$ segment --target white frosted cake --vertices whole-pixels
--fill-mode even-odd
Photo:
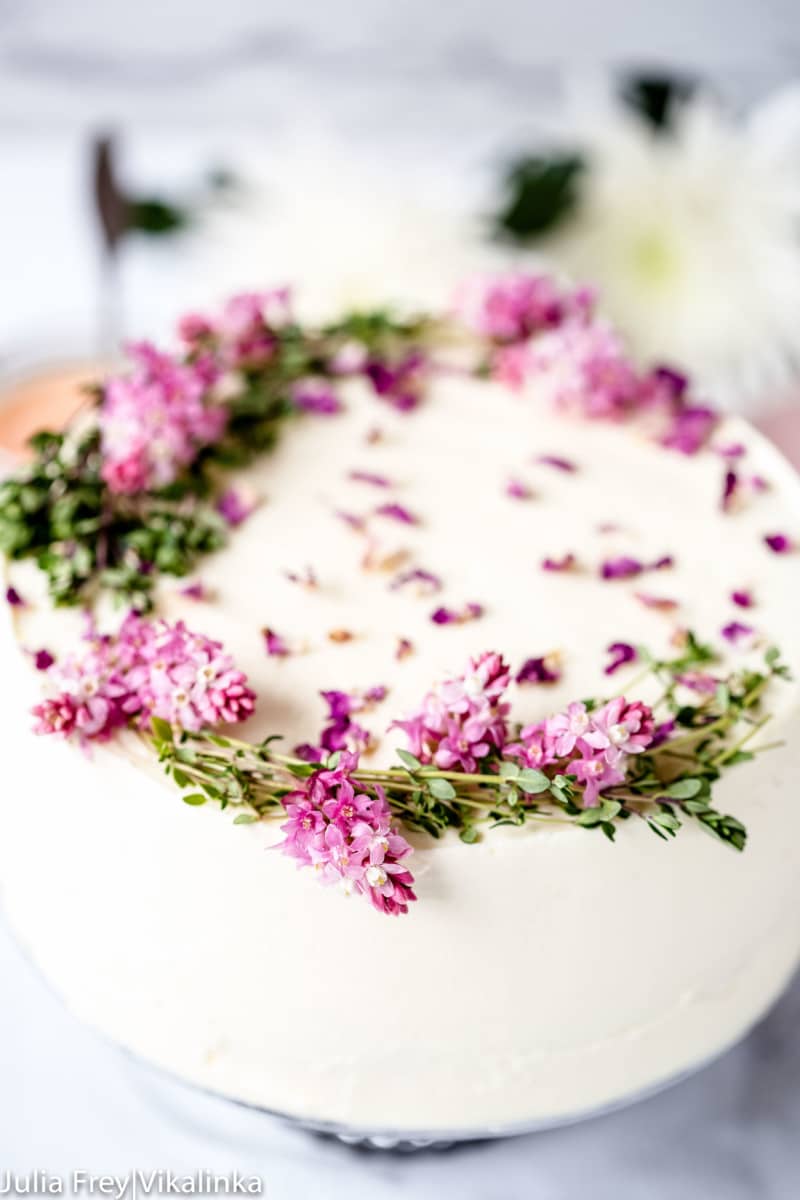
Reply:
[[[86,617],[49,601],[46,580],[31,561],[9,564],[10,604],[2,635],[5,788],[0,803],[0,875],[6,915],[21,944],[72,1010],[98,1031],[184,1081],[275,1112],[359,1131],[480,1135],[588,1113],[646,1091],[703,1063],[739,1039],[781,992],[800,958],[800,843],[794,835],[800,778],[798,689],[789,679],[769,681],[767,726],[745,741],[772,747],[726,771],[713,786],[713,807],[742,821],[749,837],[741,854],[687,814],[677,837],[658,837],[645,819],[616,820],[614,840],[550,811],[521,825],[483,826],[473,841],[404,826],[417,899],[396,918],[320,882],[275,848],[284,838],[279,819],[235,825],[233,807],[186,805],[135,730],[86,746],[33,734],[30,708],[42,698],[43,667],[76,649]],[[197,560],[188,581],[160,573],[153,588],[157,614],[219,640],[248,678],[257,709],[234,733],[249,744],[278,732],[285,753],[315,740],[327,713],[321,690],[355,695],[362,769],[388,770],[407,741],[397,726],[434,686],[489,649],[503,655],[513,670],[506,697],[523,728],[589,696],[657,699],[653,679],[643,679],[641,646],[664,658],[677,653],[688,628],[714,648],[716,679],[759,662],[773,643],[791,668],[800,668],[800,557],[790,539],[800,532],[800,488],[790,466],[739,419],[721,419],[695,455],[662,445],[646,421],[593,421],[559,406],[570,351],[565,341],[552,362],[509,387],[456,370],[435,372],[413,413],[384,402],[363,374],[342,372],[337,384],[340,412],[302,415],[273,450],[232,475],[242,509],[225,547]],[[688,669],[683,683],[689,700],[703,691],[702,672]],[[100,600],[105,628],[120,619]]]

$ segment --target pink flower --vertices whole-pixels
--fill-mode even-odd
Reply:
[[[48,675],[62,691],[55,699],[45,701],[34,709],[39,733],[77,734],[81,739],[106,739],[119,728],[133,722],[145,728],[153,715],[194,733],[221,723],[235,723],[246,718],[253,712],[255,697],[243,676],[217,642],[188,630],[182,622],[149,621],[131,612],[115,635],[101,635],[91,626],[86,638],[88,650],[82,655],[70,658]]]
[[[265,291],[242,293],[229,299],[219,314],[208,316],[192,313],[183,317],[179,324],[178,333],[192,360],[203,354],[211,356],[220,370],[234,375],[258,369],[271,359],[278,343],[280,331],[292,321],[290,292],[287,288],[281,287]]]
[[[604,737],[593,728],[593,719],[583,702],[571,702],[565,711],[548,718],[545,724],[545,733],[553,748],[556,758],[562,758],[570,754],[580,742],[593,749],[604,748]]]
[[[492,276],[476,276],[464,282],[457,291],[454,306],[456,313],[471,331],[497,342],[517,342],[543,330],[556,327],[569,317],[584,321],[592,308],[593,297],[585,287],[572,292],[560,291],[551,276],[509,272]]]
[[[610,328],[599,322],[587,323],[569,323],[531,343],[529,370],[533,373],[549,375],[554,381],[556,403],[559,407],[589,418],[624,419],[638,403],[639,381],[635,368],[626,356],[621,341]]]
[[[624,771],[616,767],[612,767],[603,759],[584,752],[581,758],[571,761],[566,768],[567,773],[576,777],[578,781],[583,784],[583,807],[588,808],[596,807],[600,801],[600,793],[609,787],[616,786],[624,781]]]
[[[228,418],[227,409],[210,401],[211,388],[219,372],[207,357],[193,362],[182,362],[159,351],[149,343],[138,343],[127,348],[134,367],[128,374],[110,378],[105,387],[99,413],[103,479],[112,491],[123,495],[165,487],[194,459],[199,449],[218,440],[224,431]]]
[[[368,794],[353,776],[359,765],[357,755],[343,753],[336,768],[319,770],[284,800],[288,820],[280,827],[286,838],[276,847],[283,853],[295,859],[300,867],[311,867],[322,884],[338,884],[344,892],[363,895],[379,911],[392,915],[405,914],[416,896],[413,890],[414,879],[405,862],[412,852],[411,846],[393,825],[391,810],[382,789],[377,786]]]
[[[406,719],[392,722],[391,728],[399,728],[405,732],[410,750],[424,762],[434,764],[443,769],[457,768],[467,773],[475,772],[484,758],[500,750],[507,740],[506,720],[510,707],[502,699],[510,680],[510,671],[501,656],[488,652],[470,660],[464,674],[446,680],[425,697],[419,709]]]
[[[591,714],[592,734],[591,740],[585,736],[583,740],[596,748],[603,750],[605,759],[609,766],[615,767],[623,763],[625,755],[642,753],[652,742],[654,731],[652,711],[648,706],[638,701],[629,703],[624,697],[617,697]]]

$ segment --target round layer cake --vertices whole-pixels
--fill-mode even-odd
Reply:
[[[271,1111],[360,1131],[480,1135],[588,1113],[650,1089],[710,1059],[741,1037],[781,992],[800,958],[800,842],[792,835],[800,776],[798,685],[778,680],[770,691],[769,750],[727,772],[714,789],[714,805],[746,823],[749,843],[740,854],[688,820],[675,839],[660,840],[643,820],[621,821],[613,842],[596,830],[556,821],[486,829],[474,843],[409,830],[417,901],[397,919],[328,888],[274,848],[282,838],[279,820],[235,826],[230,809],[186,806],[132,732],[87,750],[32,734],[29,710],[42,689],[29,652],[65,653],[81,634],[83,614],[51,607],[43,580],[30,563],[12,563],[9,578],[17,599],[2,632],[4,763],[0,850],[4,907],[19,941],[72,1010],[98,1031],[183,1080]],[[775,643],[791,667],[800,668],[800,558],[788,545],[800,522],[800,489],[793,472],[770,445],[738,419],[724,419],[703,451],[690,456],[657,443],[639,424],[584,420],[553,406],[557,372],[542,372],[515,390],[458,372],[438,374],[414,412],[400,412],[375,397],[364,378],[350,378],[341,385],[342,412],[301,417],[274,449],[234,479],[252,510],[223,549],[198,563],[192,586],[164,577],[155,587],[158,612],[220,640],[249,677],[258,709],[236,735],[251,742],[279,732],[287,749],[316,740],[325,715],[324,690],[374,697],[357,720],[372,735],[365,761],[385,767],[405,740],[390,723],[416,708],[434,683],[462,671],[469,657],[496,650],[513,666],[544,660],[508,689],[516,719],[534,723],[579,697],[641,692],[636,663],[608,675],[608,647],[616,642],[667,654],[687,627],[714,645],[723,668],[738,668]],[[720,502],[733,458],[743,486],[734,506]]]

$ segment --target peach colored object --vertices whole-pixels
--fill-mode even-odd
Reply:
[[[778,409],[762,417],[755,422],[759,429],[779,447],[796,468],[800,469],[800,399],[793,405]]]
[[[84,387],[99,376],[98,364],[87,363],[49,367],[9,382],[6,386],[0,385],[0,447],[16,455],[25,455],[28,438],[37,431],[47,428],[61,428],[86,401]]]

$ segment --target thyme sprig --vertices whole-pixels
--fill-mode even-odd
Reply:
[[[225,485],[226,474],[274,447],[284,426],[299,413],[291,398],[291,385],[309,375],[340,381],[336,360],[343,348],[357,342],[368,360],[390,364],[429,341],[435,324],[432,318],[397,319],[385,310],[349,314],[341,320],[316,329],[293,323],[273,332],[276,343],[266,362],[240,370],[241,386],[225,402],[229,410],[225,433],[220,440],[199,450],[193,461],[168,487],[131,496],[113,494],[103,481],[100,435],[88,412],[82,414],[83,431],[43,432],[30,439],[35,458],[29,466],[0,485],[0,551],[13,559],[33,558],[46,576],[52,600],[58,605],[90,604],[98,592],[109,591],[119,602],[143,612],[152,607],[152,591],[159,575],[184,576],[193,569],[199,557],[223,546],[228,531],[213,502]],[[95,407],[102,402],[103,386],[88,390]]]
[[[619,821],[640,819],[662,840],[674,838],[686,822],[694,821],[717,838],[740,851],[746,846],[746,829],[738,818],[718,811],[711,803],[713,787],[727,768],[751,760],[760,748],[752,743],[769,718],[761,704],[770,681],[789,676],[776,649],[767,650],[762,668],[734,672],[718,681],[714,692],[687,703],[685,673],[714,660],[713,650],[690,636],[680,655],[668,661],[648,657],[648,674],[664,687],[656,706],[670,724],[671,733],[645,752],[629,756],[625,781],[603,792],[599,805],[584,808],[582,787],[577,778],[552,766],[542,771],[499,756],[485,758],[478,773],[468,774],[427,765],[405,750],[397,750],[399,764],[384,770],[361,765],[350,776],[359,789],[372,795],[382,789],[399,823],[437,838],[452,828],[468,843],[478,840],[484,827],[521,826],[530,822],[568,824],[600,831],[613,842]],[[154,721],[151,737],[166,772],[184,792],[185,802],[197,806],[210,800],[236,809],[235,823],[244,824],[284,815],[284,800],[317,771],[336,768],[340,755],[334,754],[325,762],[309,763],[277,751],[275,736],[257,744],[215,734],[191,734],[174,729],[165,721]]]

